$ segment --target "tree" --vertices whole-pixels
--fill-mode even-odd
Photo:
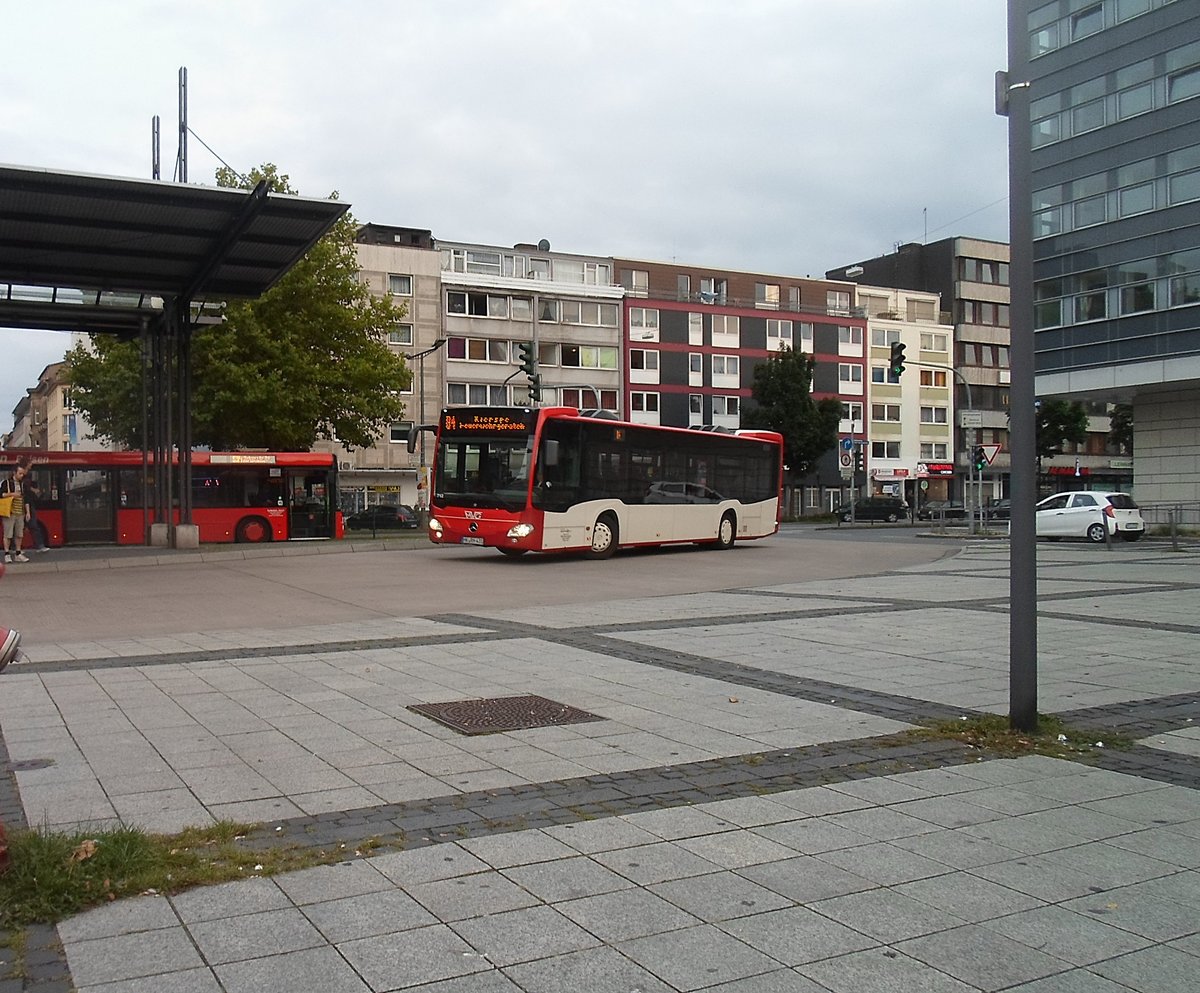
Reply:
[[[1065,443],[1081,444],[1086,440],[1088,433],[1088,415],[1082,404],[1061,399],[1038,401],[1036,420],[1036,449],[1039,462],[1042,458],[1061,454]]]
[[[350,447],[369,447],[386,427],[403,416],[404,403],[399,394],[412,380],[404,360],[390,351],[386,342],[389,329],[405,313],[388,299],[374,299],[358,278],[354,220],[347,213],[277,284],[257,299],[228,301],[222,306],[222,324],[195,330],[192,345],[192,432],[195,443],[216,448],[261,447],[279,450],[308,450],[318,438],[336,439]],[[141,360],[139,344],[96,336],[94,356],[80,346],[67,355],[75,399],[99,434],[132,448],[142,447]],[[224,167],[216,173],[219,186],[251,188],[265,178],[272,192],[295,195],[287,178],[271,163],[242,178]]]
[[[1110,426],[1109,441],[1123,453],[1130,454],[1133,450],[1133,408],[1131,404],[1114,404],[1110,413]]]
[[[783,435],[786,461],[794,478],[802,478],[810,473],[821,456],[836,446],[839,422],[842,416],[842,402],[834,397],[816,401],[810,396],[815,360],[801,352],[783,348],[755,368],[752,391],[756,406],[747,411],[744,421],[746,426],[774,430]]]

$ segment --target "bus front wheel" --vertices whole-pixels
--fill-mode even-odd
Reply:
[[[733,513],[726,513],[721,519],[718,530],[717,540],[715,547],[722,550],[731,548],[733,546],[736,534],[736,522]]]
[[[526,553],[526,549],[506,547],[500,547],[498,550],[507,557],[514,558],[522,556]]]
[[[615,550],[618,542],[618,526],[616,518],[611,514],[603,514],[597,520],[593,528],[591,546],[587,553],[588,557],[594,559],[605,559],[611,556]]]
[[[236,540],[241,543],[259,543],[272,541],[272,533],[268,522],[260,517],[249,517],[240,521],[236,530]]]

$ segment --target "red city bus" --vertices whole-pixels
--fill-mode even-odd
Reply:
[[[226,452],[195,451],[192,455],[192,523],[198,527],[200,543],[257,542],[343,537],[343,519],[337,507],[337,464],[332,453]],[[18,460],[26,460],[41,492],[37,513],[51,547],[81,544],[147,544],[150,524],[154,522],[154,465],[139,451],[86,451],[52,452],[35,449],[4,449],[0,451],[0,472],[8,473]],[[35,543],[27,527],[24,544],[27,549]]]
[[[465,407],[444,409],[438,425],[430,507],[429,536],[434,543],[496,547],[504,554],[576,551],[604,559],[619,548],[688,543],[728,549],[736,539],[757,538],[777,533],[782,503],[783,438],[771,431],[688,429],[641,425],[618,421],[611,413],[570,408]]]

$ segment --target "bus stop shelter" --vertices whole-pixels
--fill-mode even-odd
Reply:
[[[349,208],[345,203],[269,193],[264,181],[251,191],[61,172],[0,164],[0,328],[35,329],[113,334],[141,341],[147,399],[144,434],[147,465],[154,472],[156,543],[189,545],[194,541],[190,487],[182,485],[174,499],[170,467],[174,451],[178,450],[181,481],[191,478],[190,360],[192,335],[204,326],[198,315],[228,299],[258,297],[278,281]],[[180,527],[173,526],[173,508],[177,503]]]

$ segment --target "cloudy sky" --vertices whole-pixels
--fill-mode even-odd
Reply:
[[[1007,239],[1006,126],[993,112],[993,73],[1006,64],[1005,0],[545,0],[341,0],[219,0],[185,5],[165,0],[40,0],[5,12],[5,56],[0,62],[0,162],[143,179],[151,174],[151,118],[161,116],[163,178],[172,179],[176,147],[178,69],[188,69],[189,179],[210,184],[221,159],[240,171],[274,161],[304,196],[341,195],[359,221],[429,228],[438,237],[503,245],[548,239],[555,250],[683,262],[780,274],[818,276],[831,267],[891,252],[898,243],[962,235]],[[0,431],[11,429],[11,410],[45,365],[63,355],[63,335],[0,329]]]

